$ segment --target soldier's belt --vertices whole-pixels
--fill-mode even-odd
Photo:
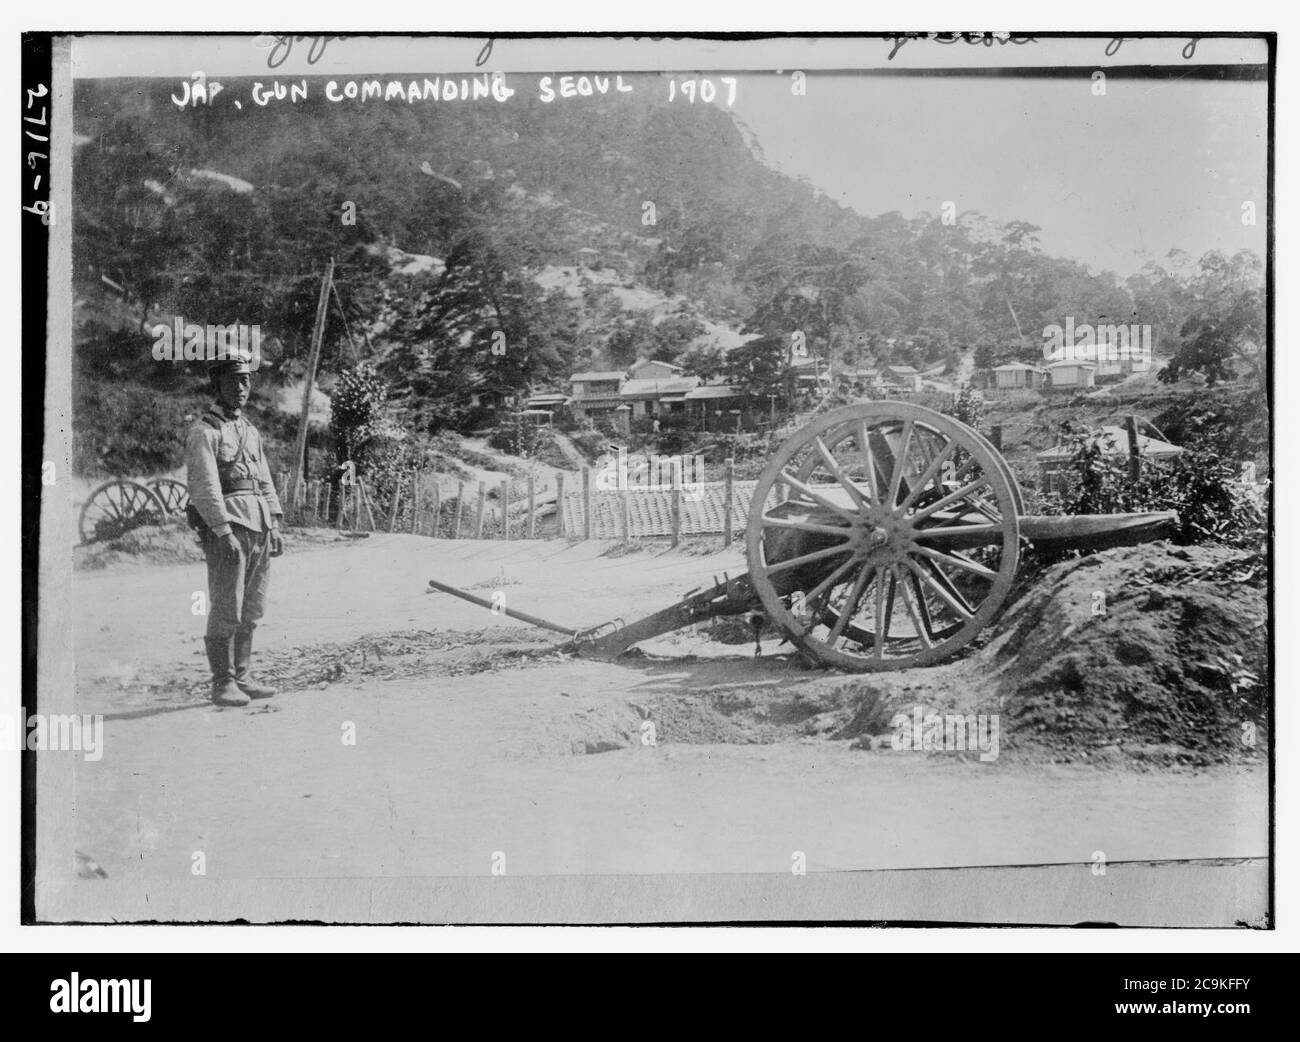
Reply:
[[[253,480],[235,480],[227,483],[222,486],[223,495],[229,495],[242,492],[255,492],[260,491],[260,483]]]

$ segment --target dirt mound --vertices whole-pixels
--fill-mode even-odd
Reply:
[[[864,735],[877,735],[889,729],[882,690],[860,681],[808,670],[792,660],[774,658],[765,661],[703,660],[656,664],[653,668],[662,671],[660,682],[643,682],[636,696],[627,702],[646,719],[653,719],[660,742],[691,744],[764,744],[795,739],[849,739]]]
[[[182,521],[176,520],[157,525],[143,525],[126,532],[116,538],[76,548],[74,552],[74,567],[80,569],[101,569],[121,564],[134,563],[169,564],[203,560],[203,554],[191,529]]]
[[[1161,544],[1112,550],[1054,565],[1022,582],[1022,592],[999,621],[995,638],[974,657],[1000,704],[1006,728],[1075,754],[1117,749],[1150,757],[1210,761],[1248,756],[1264,748],[1269,690],[1266,567],[1260,556],[1216,547],[1177,547]]]
[[[1022,577],[1008,608],[968,654],[936,667],[854,677],[793,669],[782,683],[736,683],[741,665],[717,663],[719,686],[711,690],[677,688],[656,699],[652,711],[667,741],[749,743],[804,737],[853,740],[856,748],[881,750],[895,714],[998,714],[1003,754],[1033,760],[1203,765],[1263,758],[1267,749],[1268,687],[1267,564],[1259,555],[1218,547],[1158,544],[1112,550],[1061,562]],[[729,625],[701,627],[699,637],[731,643],[753,641],[744,620],[729,620]]]
[[[703,623],[646,643],[616,665],[584,663],[574,697],[586,691],[610,699],[612,716],[559,726],[547,746],[582,752],[624,747],[637,738],[636,720],[653,720],[660,742],[758,744],[782,741],[846,741],[863,750],[888,753],[892,721],[897,714],[998,714],[1001,756],[1033,760],[1201,765],[1262,759],[1268,746],[1267,562],[1258,555],[1220,547],[1152,544],[1106,551],[1025,572],[1004,614],[962,656],[935,667],[859,676],[814,669],[771,634],[764,634],[761,658],[752,654],[753,631],[743,617]],[[387,629],[330,643],[300,638],[293,646],[259,652],[259,672],[286,692],[377,682],[537,671],[530,683],[545,688],[557,670],[577,665],[572,657],[556,653],[548,633],[500,626],[464,630],[464,621],[453,628]],[[197,635],[183,660],[106,661],[101,670],[79,669],[78,694],[88,709],[136,715],[204,703],[207,679]],[[509,572],[466,585],[477,588],[523,584],[514,562]],[[294,531],[289,550],[306,542]]]

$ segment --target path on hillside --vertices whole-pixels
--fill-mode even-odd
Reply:
[[[569,470],[556,467],[536,459],[529,460],[500,451],[489,445],[485,439],[466,437],[460,441],[464,449],[484,458],[495,466],[487,467],[456,457],[456,464],[469,476],[462,478],[449,474],[438,474],[437,479],[441,493],[445,498],[455,495],[458,483],[464,480],[467,490],[472,490],[480,480],[484,482],[490,494],[497,490],[504,479],[518,482],[529,472],[535,474],[537,492],[556,488],[556,474],[570,474]],[[572,453],[582,460],[570,443],[565,458]],[[576,469],[587,464],[581,461]]]
[[[558,449],[572,464],[572,471],[579,472],[590,465],[586,459],[568,436],[556,429],[552,429],[551,434]]]

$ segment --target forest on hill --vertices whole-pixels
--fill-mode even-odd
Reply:
[[[639,354],[676,358],[699,372],[751,383],[778,369],[794,329],[820,357],[845,366],[952,363],[969,350],[980,368],[1013,359],[1042,360],[1042,328],[1070,316],[1079,324],[1148,324],[1173,377],[1198,371],[1212,382],[1229,377],[1241,357],[1262,374],[1265,325],[1263,261],[1253,254],[1190,256],[1176,252],[1126,279],[1041,251],[1033,224],[995,222],[977,213],[868,216],[843,207],[806,181],[773,170],[731,114],[713,106],[674,107],[641,90],[553,106],[521,93],[504,105],[488,100],[453,104],[332,104],[316,80],[306,100],[238,109],[227,101],[249,87],[232,81],[220,103],[181,110],[170,98],[176,84],[154,80],[77,81],[74,100],[74,290],[78,304],[75,331],[80,470],[104,466],[105,409],[150,411],[145,427],[174,422],[158,392],[192,396],[203,382],[195,367],[148,364],[154,321],[259,324],[276,385],[301,378],[326,262],[334,258],[338,301],[325,335],[324,372],[341,372],[362,356],[376,366],[410,429],[427,432],[472,427],[480,394],[559,386],[575,369],[620,364]],[[538,281],[584,249],[596,251],[624,285],[678,303],[669,320]],[[728,352],[696,342],[703,321],[735,329],[750,341]]]

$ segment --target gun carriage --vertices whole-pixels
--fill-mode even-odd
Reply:
[[[1176,512],[1057,516],[1025,515],[1022,494],[1009,464],[985,437],[950,416],[913,404],[879,400],[836,409],[788,437],[762,472],[753,494],[746,532],[747,573],[687,593],[679,602],[631,623],[617,620],[588,628],[571,628],[511,609],[506,614],[570,637],[561,647],[584,657],[612,659],[639,642],[706,619],[738,615],[770,619],[790,642],[821,665],[857,673],[931,665],[955,655],[995,618],[1010,594],[1025,540],[1043,549],[1098,549],[1166,538],[1177,528]],[[430,587],[488,607],[491,603],[432,579]]]

